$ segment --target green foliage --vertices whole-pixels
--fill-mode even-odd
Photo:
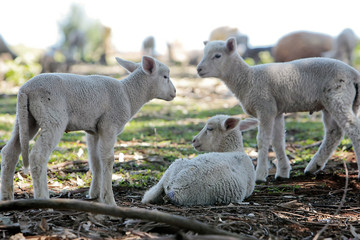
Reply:
[[[9,60],[5,62],[7,70],[5,74],[5,79],[6,81],[11,83],[16,86],[20,86],[33,77],[37,75],[41,72],[41,65],[35,62],[34,59],[27,59],[20,56],[13,60]]]
[[[70,40],[70,35],[75,32],[78,32],[85,35],[85,44],[82,50],[77,49],[75,53],[75,60],[83,60],[89,62],[93,62],[99,60],[103,51],[104,32],[105,30],[103,25],[97,20],[92,19],[87,16],[84,10],[81,6],[75,4],[71,6],[71,7],[69,12],[59,24],[60,31],[63,33],[63,40],[62,47],[64,52],[68,52],[71,47]]]
[[[357,45],[354,52],[354,66],[358,69],[360,68],[357,66],[360,66],[360,44],[357,44]]]
[[[292,136],[292,139],[296,140],[297,141],[303,141],[303,144],[307,145],[313,143],[313,142],[322,140],[323,136],[323,125],[319,118],[313,120],[309,119],[303,119],[300,121],[296,121],[289,119],[286,123],[287,134]],[[290,140],[291,142],[291,139],[286,139]]]
[[[274,61],[270,53],[271,52],[265,51],[261,52],[259,54],[261,61],[262,64],[268,63],[272,63]]]
[[[8,96],[0,97],[0,113],[3,114],[8,114],[9,118],[11,113],[11,115],[15,115],[16,113],[16,105],[17,99],[15,95],[11,96]]]

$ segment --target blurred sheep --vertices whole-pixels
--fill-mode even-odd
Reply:
[[[235,38],[238,45],[238,48],[240,55],[243,55],[248,47],[248,37],[240,32],[238,28],[226,26],[222,26],[215,29],[211,32],[209,37],[209,41],[220,40],[225,40],[229,38],[229,37],[233,37]]]
[[[294,60],[303,58],[316,57],[321,57],[323,53],[331,50],[333,43],[333,38],[330,36],[325,34],[305,31],[300,31],[296,32],[293,32],[286,35],[279,40],[276,45],[273,49],[273,56],[275,62],[286,62]]]
[[[68,72],[70,68],[70,65],[65,62],[60,62],[56,61],[55,56],[56,52],[60,50],[56,47],[50,47],[52,48],[48,49],[40,59],[40,63],[42,67],[42,69],[41,73],[45,73],[62,72]]]
[[[66,37],[67,38],[65,44],[68,45],[64,47],[66,47],[65,57],[66,55],[66,61],[70,64],[74,63],[76,58],[75,56],[77,52],[78,54],[79,52],[79,57],[81,61],[85,61],[84,54],[84,49],[86,41],[86,39],[85,32],[78,29],[72,29]]]
[[[168,59],[169,63],[175,64],[184,63],[188,62],[188,55],[180,41],[176,40],[176,41],[167,43],[168,55]]]
[[[155,38],[153,36],[149,36],[143,40],[142,47],[143,55],[149,55],[155,57]]]
[[[355,34],[351,29],[347,28],[342,31],[336,38],[333,43],[333,47],[331,51],[326,52],[322,54],[323,57],[327,57],[337,59],[342,61],[350,65],[354,64],[353,63],[354,55],[354,51],[359,40],[357,36]]]

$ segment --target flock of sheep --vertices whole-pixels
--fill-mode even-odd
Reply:
[[[205,78],[212,77],[220,78],[238,99],[244,111],[253,118],[242,120],[235,117],[220,115],[210,118],[202,130],[193,140],[193,145],[196,150],[209,152],[192,159],[178,159],[168,168],[159,182],[145,193],[142,203],[161,203],[166,200],[176,205],[205,205],[239,203],[252,194],[256,182],[265,182],[268,175],[268,149],[271,144],[276,152],[277,162],[276,178],[289,178],[291,168],[285,149],[284,113],[322,111],[325,134],[322,144],[304,171],[314,173],[324,167],[346,132],[352,142],[358,165],[360,170],[360,122],[357,115],[360,104],[359,90],[360,73],[344,61],[353,59],[341,50],[345,37],[339,36],[333,44],[334,48],[325,51],[327,55],[343,61],[329,58],[309,58],[287,62],[249,66],[240,55],[237,41],[244,41],[244,38],[229,37],[225,40],[215,40],[204,42],[205,46],[202,59],[197,67],[198,76]],[[103,203],[116,205],[112,189],[111,179],[114,160],[114,146],[117,135],[121,133],[125,125],[141,108],[144,104],[154,98],[170,101],[176,97],[176,90],[170,79],[170,72],[167,66],[151,56],[143,56],[140,64],[117,58],[117,62],[129,72],[128,76],[121,81],[105,76],[85,76],[63,73],[47,73],[38,75],[27,82],[21,87],[18,94],[15,124],[11,138],[2,150],[1,175],[1,200],[10,200],[14,199],[13,179],[15,168],[21,153],[25,169],[29,168],[33,179],[34,198],[49,198],[47,182],[47,163],[50,155],[60,140],[64,132],[82,130],[86,132],[89,160],[92,177],[89,196]],[[256,170],[243,148],[241,132],[258,126],[257,142],[259,151]],[[39,137],[29,154],[29,142],[39,131]],[[346,29],[344,35],[350,34]],[[273,49],[276,57],[277,50]]]

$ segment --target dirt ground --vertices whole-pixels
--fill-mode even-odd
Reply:
[[[343,174],[335,173],[336,170],[343,168],[343,162],[329,161],[326,170],[315,176],[292,176],[290,180],[275,181],[273,174],[266,183],[255,187],[257,191],[242,204],[231,204],[227,206],[213,206],[179,207],[170,204],[160,205],[145,205],[140,202],[145,189],[125,188],[114,187],[116,201],[119,206],[134,207],[156,210],[197,220],[230,232],[247,234],[258,239],[312,239],[327,224],[327,229],[321,235],[321,239],[353,239],[360,230],[360,184],[356,179],[356,166],[355,161],[350,161],[348,178]],[[2,223],[1,228],[3,238],[6,239],[21,231],[27,239],[116,239],[194,239],[192,234],[188,232],[187,238],[179,234],[179,229],[162,223],[151,222],[135,219],[122,219],[79,212],[50,210],[29,210],[21,212],[13,211],[1,214]],[[54,191],[52,198],[86,199],[87,188],[77,190],[64,193]],[[31,197],[31,191],[17,189],[15,199],[23,199]],[[346,190],[345,201],[342,200],[347,178],[348,184]],[[211,239],[226,239],[225,236],[217,236]],[[341,203],[343,203],[340,213],[336,214]],[[9,224],[4,223],[4,219],[8,219]]]
[[[251,239],[313,239],[326,225],[326,230],[320,234],[320,239],[360,239],[360,184],[357,178],[357,167],[354,152],[344,152],[348,161],[345,169],[343,162],[335,158],[329,161],[324,171],[315,175],[292,174],[290,179],[274,181],[274,167],[270,171],[270,175],[267,182],[256,186],[256,190],[251,197],[247,198],[243,204],[232,204],[225,206],[178,207],[170,204],[160,205],[142,204],[141,199],[146,189],[114,187],[115,198],[118,206],[155,210],[194,219],[229,232],[246,234]],[[125,219],[73,211],[45,210],[34,209],[25,211],[12,211],[0,213],[0,238],[5,239],[147,239],[232,239],[224,236],[207,236],[201,237],[194,233],[161,223],[144,221],[139,219]],[[65,192],[60,189],[53,188],[52,198],[69,199],[85,199],[88,189],[84,188]],[[32,198],[32,188],[21,189],[16,188],[15,199],[22,199]],[[303,171],[305,166],[298,166],[297,170]],[[84,164],[78,164],[79,169],[83,170]],[[288,145],[287,147],[290,152],[294,146]],[[67,171],[65,166],[61,171]]]

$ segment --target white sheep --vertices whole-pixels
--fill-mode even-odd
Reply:
[[[121,133],[125,125],[140,109],[145,103],[155,98],[171,101],[176,96],[176,90],[169,77],[169,68],[152,57],[144,56],[140,64],[127,61],[117,58],[118,63],[132,74],[120,81],[106,76],[84,76],[72,74],[62,74],[58,73],[40,74],[27,82],[19,89],[16,119],[12,137],[2,150],[1,175],[1,200],[13,200],[13,177],[20,153],[22,154],[25,170],[30,165],[34,189],[34,198],[49,198],[47,183],[47,166],[48,159],[53,150],[59,142],[64,132],[82,130],[86,131],[90,168],[93,176],[89,196],[105,203],[115,205],[115,201],[112,189],[112,173],[114,158],[114,152],[113,148],[116,141],[117,135]],[[29,155],[29,140],[33,138],[40,128],[40,134]]]
[[[328,57],[337,59],[351,65],[353,64],[354,54],[355,49],[358,41],[359,41],[357,36],[355,34],[352,29],[347,28],[342,31],[334,40],[333,46],[331,51],[326,52],[321,55],[324,57]]]
[[[283,63],[274,63],[252,66],[247,65],[236,51],[236,41],[233,37],[225,41],[219,41],[205,42],[204,56],[197,68],[200,77],[219,77],[237,97],[245,112],[259,120],[259,130],[257,138],[259,152],[256,173],[256,181],[265,181],[268,174],[268,150],[271,142],[277,157],[277,168],[275,177],[289,178],[291,166],[285,153],[284,113],[307,111],[311,113],[315,111],[322,111],[325,134],[324,139],[320,148],[304,171],[312,173],[324,168],[327,161],[343,137],[345,132],[351,139],[357,159],[358,167],[360,167],[360,122],[356,115],[360,104],[359,91],[360,76],[359,72],[350,66],[338,60],[325,58],[310,58]]]
[[[257,126],[258,122],[256,119],[247,119],[241,122],[239,118],[222,115],[218,115],[209,119],[205,126],[193,140],[193,147],[199,151],[210,151],[211,153],[202,154],[192,159],[178,159],[167,169],[159,182],[146,192],[142,200],[143,203],[162,203],[164,197],[172,203],[179,205],[207,205],[237,203],[241,202],[253,192],[255,184],[255,171],[251,160],[244,152],[241,131],[245,131]]]

